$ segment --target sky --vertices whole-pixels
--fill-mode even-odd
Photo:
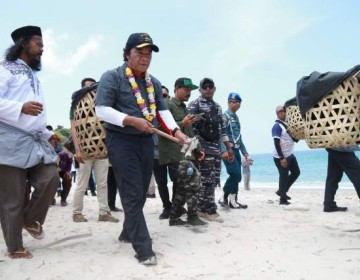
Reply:
[[[148,32],[160,49],[160,53],[154,53],[149,72],[169,88],[173,96],[174,81],[180,77],[189,77],[197,85],[203,77],[210,77],[215,81],[216,89],[214,100],[220,104],[223,110],[227,110],[227,97],[230,92],[240,93],[243,101],[238,114],[241,124],[243,141],[249,154],[270,153],[273,149],[271,130],[276,118],[275,107],[296,96],[296,82],[314,71],[325,72],[329,71],[344,72],[358,64],[359,51],[360,1],[354,0],[249,0],[192,0],[116,1],[66,0],[58,1],[35,0],[17,2],[7,1],[2,4],[0,22],[0,50],[2,56],[13,43],[9,34],[17,28],[26,25],[36,25],[42,27],[44,46],[42,61],[42,70],[38,75],[44,90],[49,125],[70,127],[69,110],[72,93],[80,88],[80,81],[85,77],[92,77],[98,80],[104,72],[122,65],[122,50],[130,34],[137,32]],[[295,145],[295,150],[308,150],[307,143],[303,140]],[[192,94],[190,101],[198,97],[199,93],[196,89]]]

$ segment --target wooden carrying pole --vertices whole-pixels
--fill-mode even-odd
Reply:
[[[155,134],[156,132],[156,134],[164,137],[181,145],[180,140],[177,139],[177,138],[170,135],[156,128],[154,128],[152,129]]]

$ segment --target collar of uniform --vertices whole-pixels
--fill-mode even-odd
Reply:
[[[232,117],[237,121],[239,121],[237,114],[232,112],[230,109],[228,109],[224,112],[227,114],[231,117]]]
[[[230,109],[227,109],[226,112],[227,113],[230,115],[236,116],[235,112],[234,114]]]
[[[209,100],[203,97],[204,96],[199,96],[199,101],[204,102],[214,102],[212,98],[212,100]]]
[[[174,102],[176,105],[181,106],[185,105],[183,101],[180,101],[175,98],[171,98],[169,101],[170,102]]]

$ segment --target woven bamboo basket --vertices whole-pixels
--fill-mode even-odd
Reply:
[[[288,130],[292,137],[298,140],[305,139],[305,123],[302,118],[301,115],[299,108],[297,105],[292,105],[287,107],[286,108],[286,121],[288,126]]]
[[[107,150],[104,142],[106,134],[104,126],[102,121],[96,116],[95,112],[95,108],[96,88],[92,88],[89,92],[86,93],[77,105],[74,114],[74,122],[78,140],[81,152],[87,159],[99,159],[107,157]]]
[[[359,86],[360,71],[353,76],[345,80],[328,95],[322,99],[305,114],[305,140],[310,148],[319,148],[344,147],[359,144],[360,142],[360,84]]]

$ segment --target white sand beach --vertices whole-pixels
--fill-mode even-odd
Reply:
[[[291,206],[279,206],[273,189],[254,189],[240,192],[240,202],[250,205],[247,210],[218,211],[225,220],[223,224],[211,222],[207,227],[169,227],[168,220],[158,220],[162,207],[158,193],[156,199],[148,199],[145,206],[145,212],[149,230],[153,240],[153,246],[158,258],[158,266],[146,267],[138,263],[134,257],[135,253],[129,244],[120,243],[117,239],[122,227],[123,213],[114,213],[120,220],[119,224],[97,222],[98,206],[96,197],[85,197],[85,206],[84,213],[90,222],[77,224],[72,221],[72,192],[67,200],[71,203],[66,207],[59,206],[59,198],[56,206],[50,208],[44,227],[47,236],[42,240],[36,240],[24,231],[24,246],[34,254],[33,260],[12,260],[8,258],[2,234],[0,240],[0,279],[158,279],[252,279],[284,279],[288,280],[331,279],[360,279],[360,208],[359,201],[354,190],[339,190],[337,196],[338,206],[349,206],[349,211],[344,213],[323,213],[322,208],[323,190],[298,190],[294,187],[288,194],[293,197]],[[92,234],[90,236],[68,241],[44,248],[48,243],[70,236],[80,234]],[[220,197],[220,189],[216,195]]]

